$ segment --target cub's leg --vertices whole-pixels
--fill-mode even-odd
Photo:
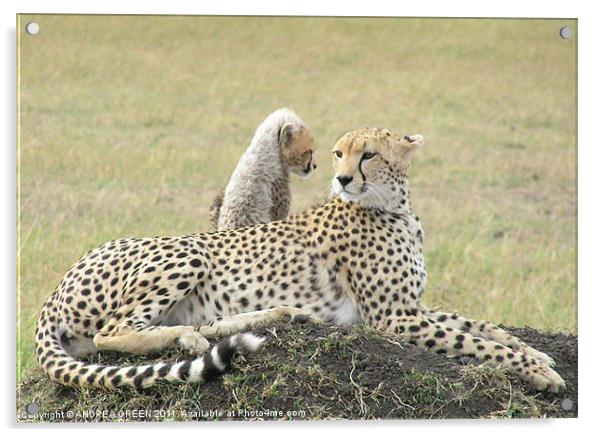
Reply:
[[[389,331],[410,339],[413,342],[434,352],[475,357],[484,362],[491,362],[517,372],[522,379],[531,383],[539,390],[548,390],[555,393],[560,389],[565,387],[565,382],[555,371],[545,364],[521,352],[514,351],[508,347],[496,342],[476,337],[464,331],[437,323],[419,313],[415,316],[397,317],[389,319],[385,322]]]
[[[194,327],[188,326],[138,326],[134,323],[130,324],[121,324],[114,328],[105,332],[104,330],[95,335],[94,340],[95,345],[99,350],[123,352],[143,355],[154,352],[158,352],[179,345],[194,355],[199,355],[205,352],[209,347],[209,343]]]
[[[553,367],[555,364],[554,360],[548,355],[529,346],[516,337],[510,334],[501,328],[490,322],[486,321],[480,321],[466,318],[454,313],[448,313],[439,311],[435,311],[422,306],[421,310],[429,319],[440,323],[448,327],[461,330],[474,336],[493,341],[507,346],[515,351],[522,352],[528,356],[536,359],[549,366]]]
[[[274,308],[244,313],[217,320],[208,325],[201,326],[197,328],[198,332],[204,337],[209,338],[229,336],[239,332],[244,331],[263,328],[272,326],[278,322],[288,321],[299,322],[309,320],[315,323],[320,323],[323,321],[317,318],[309,311],[294,307],[282,306]]]

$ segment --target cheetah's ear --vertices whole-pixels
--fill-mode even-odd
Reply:
[[[414,135],[407,135],[403,137],[402,146],[406,152],[412,152],[422,147],[424,143],[423,136],[418,134]]]
[[[279,132],[279,142],[282,147],[287,147],[291,145],[292,143],[293,136],[294,130],[294,125],[291,123],[285,123],[281,128]]]

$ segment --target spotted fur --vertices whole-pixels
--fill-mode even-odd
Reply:
[[[333,199],[326,204],[283,220],[232,230],[175,237],[133,238],[111,241],[85,255],[69,270],[44,307],[37,325],[36,352],[41,367],[53,380],[72,385],[95,385],[110,388],[123,384],[144,386],[170,375],[176,380],[191,379],[177,376],[181,368],[195,369],[201,379],[209,358],[172,365],[168,368],[156,365],[122,369],[86,365],[72,357],[102,349],[143,354],[179,344],[198,356],[209,348],[207,337],[228,335],[287,319],[310,318],[336,323],[365,323],[377,329],[396,334],[432,352],[469,356],[511,369],[541,390],[558,391],[565,383],[551,367],[553,360],[492,324],[430,310],[421,303],[426,281],[422,226],[410,207],[409,172],[411,154],[423,144],[420,136],[401,138],[384,129],[364,129],[344,135],[334,146]],[[236,340],[229,340],[228,354],[215,352],[223,363],[232,351],[246,352],[254,347],[235,348]],[[119,374],[123,379],[116,382],[110,377]]]

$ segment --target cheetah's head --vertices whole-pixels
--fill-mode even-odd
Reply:
[[[298,126],[292,123],[286,123],[281,128],[279,134],[279,139],[282,155],[284,165],[293,173],[304,178],[310,175],[312,171],[316,169],[315,152],[315,141],[309,129],[304,126]]]
[[[332,181],[332,193],[345,201],[357,202],[366,207],[385,209],[402,207],[406,202],[408,175],[412,153],[424,143],[421,135],[406,136],[402,138],[386,129],[376,128],[365,128],[344,134],[335,144],[333,148],[333,163],[335,175]]]

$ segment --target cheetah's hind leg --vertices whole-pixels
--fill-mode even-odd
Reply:
[[[208,325],[204,325],[197,328],[199,333],[206,338],[222,337],[232,335],[239,332],[263,328],[272,326],[280,322],[286,322],[291,321],[297,323],[308,321],[315,323],[322,323],[323,321],[310,312],[306,310],[288,306],[281,306],[273,308],[243,313],[213,321]]]
[[[494,341],[508,347],[517,352],[522,352],[527,356],[535,359],[550,367],[554,367],[556,362],[548,355],[529,346],[518,338],[512,335],[491,322],[475,320],[466,318],[454,313],[449,313],[432,310],[423,306],[421,310],[425,316],[431,320],[452,328],[457,329],[470,334],[473,336]]]
[[[104,329],[94,336],[94,343],[99,350],[114,351],[144,355],[151,353],[178,346],[178,345],[193,355],[199,356],[209,349],[209,343],[193,326],[141,326],[121,324],[111,329],[106,331]]]

